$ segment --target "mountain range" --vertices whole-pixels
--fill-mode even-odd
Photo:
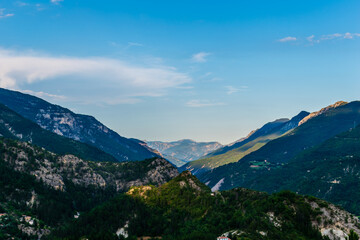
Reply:
[[[94,161],[103,161],[116,162],[117,160],[111,155],[104,152],[97,148],[87,144],[68,138],[59,135],[46,130],[35,123],[21,116],[2,104],[0,104],[0,136],[7,138],[19,140],[31,143],[58,154],[72,154],[84,159]]]
[[[91,116],[74,113],[68,109],[55,105],[36,97],[18,92],[0,88],[0,102],[15,112],[37,124],[42,128],[62,136],[82,142],[95,147],[111,155],[119,161],[137,161],[159,156],[149,148],[144,146],[137,141],[123,137],[118,134],[101,123]]]
[[[128,190],[132,186],[139,186],[148,184],[157,185],[163,184],[178,175],[177,169],[163,158],[154,158],[142,161],[130,162],[103,162],[85,161],[73,155],[58,155],[26,142],[2,138],[0,142],[0,225],[0,239],[7,239],[12,236],[16,239],[37,239],[47,235],[55,228],[70,220],[79,212],[85,212],[120,193]]]
[[[313,197],[305,197],[289,192],[282,192],[270,195],[263,192],[258,192],[242,188],[238,188],[223,192],[211,193],[210,189],[189,172],[185,172],[160,187],[149,186],[133,187],[128,192],[108,201],[76,219],[59,230],[54,232],[53,236],[65,239],[154,239],[174,240],[197,239],[215,239],[220,236],[229,237],[234,239],[334,239],[339,236],[344,237],[350,235],[350,231],[360,232],[359,219],[331,204]],[[336,218],[336,223],[332,220]]]
[[[304,154],[312,151],[328,140],[339,139],[338,134],[345,134],[360,122],[360,102],[357,101],[349,103],[339,102],[320,111],[316,114],[312,114],[313,117],[309,118],[296,128],[282,136],[269,142],[260,149],[249,154],[244,157],[238,162],[225,165],[199,175],[200,180],[204,182],[214,190],[221,189],[230,189],[234,187],[247,187],[271,192],[275,189],[292,189],[298,191],[298,181],[303,180],[309,176],[313,176],[306,171],[312,171],[304,162],[310,165],[314,164],[315,158],[304,158]],[[353,207],[348,202],[354,202],[359,206],[360,200],[356,194],[344,195],[335,187],[331,185],[326,185],[328,191],[331,186],[331,193],[340,197],[334,202],[338,203],[357,214],[360,213],[358,209]],[[316,168],[312,165],[316,169],[321,169],[322,175],[316,176],[326,180],[330,175],[326,173],[326,168],[339,170],[344,169],[339,165],[333,165],[325,160],[333,158],[334,153],[329,152],[326,154],[322,153],[325,159],[320,165],[315,164]],[[356,175],[360,173],[355,171],[355,175],[348,174],[349,180],[353,184],[358,184],[359,179]],[[301,193],[306,194],[314,194],[314,191],[305,191],[304,188],[317,185],[305,185]],[[324,197],[325,186],[321,186],[322,190],[314,188],[322,192],[314,195]],[[303,170],[295,174],[298,165],[302,165]],[[338,181],[337,176],[335,174],[329,182]],[[346,156],[355,154],[354,148],[351,152],[346,152]],[[355,185],[350,185],[344,186],[351,191]],[[308,181],[315,181],[316,178],[310,177]],[[338,162],[341,158],[335,158]],[[285,184],[285,182],[291,182],[291,184]],[[271,182],[269,179],[275,179]]]
[[[170,142],[152,141],[146,141],[147,145],[152,148],[160,152],[164,158],[168,159],[171,162],[178,167],[179,167],[187,163],[198,159],[222,147],[221,143],[215,142],[198,142],[188,139],[184,139],[177,141]]]
[[[265,239],[272,240],[283,239],[356,240],[360,232],[360,221],[355,215],[360,215],[360,164],[360,102],[339,102],[312,113],[303,111],[291,119],[278,119],[265,125],[232,144],[224,146],[216,142],[198,143],[191,140],[182,140],[174,142],[144,141],[121,137],[90,116],[76,114],[65,108],[51,104],[39,98],[13,91],[0,89],[0,239],[172,239],[176,240],[199,239],[215,239],[220,236],[235,239]],[[179,169],[183,172],[179,175],[177,167],[183,162],[189,162]]]
[[[180,168],[180,171],[189,170],[194,174],[197,175],[209,170],[213,169],[226,164],[239,161],[243,157],[259,149],[263,146],[268,142],[279,137],[293,129],[298,126],[300,121],[309,115],[309,112],[302,111],[291,119],[282,118],[266,124],[260,128],[251,132],[247,137],[239,140],[232,144],[223,147],[209,154],[198,160],[188,163]]]

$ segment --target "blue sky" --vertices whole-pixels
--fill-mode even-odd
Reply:
[[[0,86],[33,94],[81,113],[92,115],[124,136],[150,140],[173,140],[188,138],[200,141],[218,141],[228,143],[238,139],[267,122],[284,117],[292,117],[302,110],[313,111],[340,100],[351,101],[360,99],[360,0],[276,1],[126,1],[64,0],[20,1],[0,0]]]

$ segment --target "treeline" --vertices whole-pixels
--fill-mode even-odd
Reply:
[[[58,229],[50,238],[55,239],[79,239],[84,237],[92,240],[101,239],[119,239],[115,234],[118,229],[125,227],[130,239],[143,236],[162,236],[162,239],[183,240],[198,239],[202,240],[214,239],[223,233],[237,228],[242,231],[241,237],[232,236],[232,239],[296,239],[323,240],[320,232],[312,227],[311,220],[316,218],[321,212],[312,209],[306,198],[287,191],[271,195],[244,189],[236,189],[219,193],[213,196],[203,185],[191,187],[194,183],[180,176],[159,188],[152,187],[146,190],[140,188],[132,190],[130,194],[122,194],[96,208]],[[269,213],[273,214],[281,226],[276,226],[269,218]]]

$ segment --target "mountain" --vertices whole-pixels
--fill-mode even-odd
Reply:
[[[217,142],[197,142],[187,139],[182,140],[171,142],[151,141],[147,141],[148,146],[160,152],[164,158],[168,159],[171,162],[178,167],[179,167],[187,163],[195,160],[200,158],[205,155],[216,150],[223,146]]]
[[[0,102],[19,114],[24,117],[36,123],[44,129],[65,137],[73,139],[90,145],[98,148],[114,157],[119,161],[136,161],[154,157],[158,157],[158,155],[140,144],[136,141],[122,137],[95,119],[94,117],[80,114],[76,114],[69,110],[60,106],[52,104],[36,97],[18,92],[0,88]]]
[[[198,160],[188,163],[180,168],[180,171],[189,170],[194,174],[197,175],[220,166],[230,163],[239,161],[242,158],[250,153],[255,151],[259,149],[263,146],[268,142],[279,137],[298,126],[300,121],[310,114],[307,112],[303,111],[291,119],[287,119],[285,118],[276,120],[268,123],[259,129],[253,131],[245,138],[239,140],[232,144],[223,147],[213,152]]]
[[[85,161],[72,155],[57,155],[26,142],[0,138],[0,239],[8,239],[9,235],[18,239],[37,239],[43,235],[47,235],[55,228],[63,224],[81,213],[89,210],[105,201],[110,199],[119,193],[127,191],[130,187],[151,184],[155,186],[161,185],[178,175],[176,168],[164,159],[156,158],[133,162],[99,162]]]
[[[2,104],[0,104],[0,136],[32,143],[36,145],[58,154],[72,154],[84,159],[92,161],[103,161],[116,162],[117,160],[112,156],[90,145],[61,136],[44,129],[35,123],[19,115]]]
[[[253,179],[260,176],[263,172],[258,170],[267,170],[276,168],[280,168],[291,160],[297,155],[318,145],[340,133],[348,130],[358,123],[360,123],[360,101],[355,101],[347,104],[344,103],[330,108],[318,115],[311,118],[296,128],[282,136],[269,142],[260,149],[249,154],[237,162],[222,166],[204,173],[199,176],[200,180],[207,183],[211,187],[217,186],[220,189],[229,189],[234,187],[243,186],[244,182],[249,182]]]
[[[263,171],[262,176],[250,180],[243,184],[244,186],[270,192],[276,192],[286,188],[302,194],[309,194],[321,198],[339,205],[352,212],[360,216],[360,193],[356,190],[360,188],[360,126],[357,126],[326,141],[320,145],[299,154],[287,164],[280,168]]]
[[[162,239],[166,240],[215,239],[219,236],[227,236],[233,239],[265,239],[269,240],[288,239],[335,239],[345,238],[351,234],[355,236],[360,233],[359,220],[349,213],[331,204],[313,197],[305,197],[287,191],[270,195],[266,193],[240,188],[227,191],[213,193],[193,175],[188,170],[169,182],[159,187],[151,186],[132,187],[126,194],[122,194],[95,208],[54,231],[50,239]]]

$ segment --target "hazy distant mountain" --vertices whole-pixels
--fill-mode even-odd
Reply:
[[[309,150],[315,147],[338,134],[348,130],[360,122],[360,102],[356,101],[347,104],[343,102],[332,105],[326,108],[327,110],[323,111],[283,136],[269,142],[260,149],[249,154],[237,162],[222,166],[202,174],[199,178],[212,187],[221,182],[220,189],[229,189],[238,186],[252,187],[251,183],[253,179],[262,174],[262,169],[267,170],[281,168],[291,161],[297,155],[306,150]]]
[[[276,120],[272,122],[266,124],[259,129],[253,131],[245,138],[243,138],[229,145],[222,147],[215,151],[210,153],[202,158],[198,160],[188,163],[180,168],[180,171],[189,170],[196,175],[209,170],[229,163],[236,162],[248,154],[255,151],[259,149],[263,146],[268,142],[281,136],[287,132],[298,126],[300,121],[310,114],[307,112],[303,111],[291,119],[287,119],[285,118]]]
[[[171,142],[151,141],[147,141],[148,146],[160,152],[164,158],[168,159],[171,162],[178,167],[202,157],[205,155],[218,149],[223,146],[217,142],[197,142],[187,139]]]
[[[43,128],[59,135],[64,136],[91,145],[100,149],[105,152],[110,154],[115,157],[118,161],[136,161],[154,157],[159,156],[140,144],[136,141],[122,137],[118,134],[105,126],[93,117],[88,115],[76,114],[69,110],[60,106],[52,104],[41,99],[30,95],[4,89],[0,88],[0,102],[24,117],[36,123]]]

